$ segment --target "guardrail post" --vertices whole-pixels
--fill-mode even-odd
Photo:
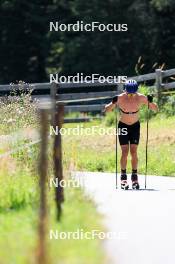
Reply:
[[[55,189],[55,199],[57,211],[57,220],[59,221],[61,217],[62,211],[61,205],[64,200],[64,193],[63,188],[60,183],[63,179],[62,157],[62,142],[61,137],[60,130],[64,121],[64,104],[60,103],[57,105],[56,106],[56,110],[54,116],[54,126],[56,131],[58,131],[59,132],[55,135],[54,142],[54,148],[53,152],[54,164],[54,169],[55,179],[58,184],[56,188]]]
[[[156,69],[155,73],[156,71],[156,86],[157,92],[158,104],[159,106],[161,102],[161,98],[162,86],[162,70],[160,69]]]
[[[47,204],[46,191],[47,171],[48,166],[47,161],[47,155],[48,135],[48,109],[43,107],[39,109],[40,113],[41,131],[41,148],[40,152],[39,169],[39,174],[40,198],[39,219],[38,233],[39,237],[38,246],[38,256],[37,263],[40,264],[44,264],[48,263],[47,254],[47,244],[46,240],[47,224]]]

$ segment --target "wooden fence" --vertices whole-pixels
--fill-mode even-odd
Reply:
[[[113,81],[110,83],[103,83],[95,81],[96,82],[86,83],[42,83],[26,84],[0,85],[0,92],[1,96],[7,95],[14,89],[18,92],[32,89],[32,97],[36,99],[49,98],[54,96],[56,101],[64,102],[65,106],[65,112],[97,112],[101,111],[106,103],[110,101],[113,96],[119,93],[123,90],[123,84],[117,84]],[[145,84],[149,81],[156,84],[152,86],[148,86],[156,89],[156,94],[159,102],[163,90],[164,91],[170,91],[175,88],[175,82],[168,82],[168,78],[175,75],[175,67],[174,69],[166,70],[156,69],[154,73],[130,77],[127,79],[133,79],[139,82]]]
[[[54,96],[56,101],[61,102],[61,101],[66,104],[65,108],[65,112],[97,112],[102,110],[107,102],[109,102],[113,96],[117,94],[122,92],[125,84],[120,84],[116,85],[107,83],[103,84],[96,82],[97,83],[86,84],[88,83],[73,84],[51,83],[51,97]],[[164,71],[160,70],[162,69],[158,69],[153,73],[131,77],[128,79],[135,79],[140,83],[144,83],[144,84],[148,81],[155,81],[155,84],[152,86],[148,86],[151,88],[155,88],[157,97],[159,102],[161,97],[162,91],[167,91],[175,88],[175,82],[171,82],[169,83],[165,81],[163,84],[163,79],[175,75],[175,69]],[[65,93],[60,93],[61,89],[66,92],[66,89],[70,89],[68,88],[72,88],[72,93],[69,94]],[[86,92],[82,91],[78,93],[76,92],[79,87],[86,88]],[[100,88],[105,86],[108,91],[100,91]],[[97,91],[92,93],[91,88],[95,86]],[[114,91],[112,90],[114,87]]]
[[[140,83],[152,80],[155,80],[159,86],[160,84],[165,90],[174,89],[175,87],[175,82],[167,83],[162,83],[162,80],[167,77],[171,77],[171,76],[175,75],[175,68],[172,69],[164,71],[160,69],[156,69],[154,73],[151,73],[137,76],[129,77],[129,79],[133,79],[139,82]],[[112,86],[116,86],[116,82],[108,83],[106,82],[102,84],[102,83],[96,81],[93,83],[61,83],[59,84],[59,88],[63,89],[67,89],[74,88],[76,91],[76,88],[93,87],[107,86],[108,87]],[[34,83],[32,84],[21,84],[21,88],[25,89],[29,89],[30,88],[36,91],[40,91],[42,95],[42,91],[46,90],[50,90],[51,86],[51,83]],[[9,92],[13,89],[19,89],[19,84],[12,84],[10,85],[0,85],[0,92]],[[72,99],[73,99],[74,95],[70,94],[69,94],[67,98]],[[96,94],[92,94],[93,98]],[[84,98],[87,98],[84,94]],[[106,91],[105,93],[102,95],[105,95]],[[110,90],[111,89],[107,90],[110,91]]]

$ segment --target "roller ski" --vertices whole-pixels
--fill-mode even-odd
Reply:
[[[126,173],[122,173],[124,174],[121,174],[121,189],[124,190],[128,190],[129,188],[129,186],[127,182],[127,177]]]
[[[140,188],[140,186],[138,182],[138,175],[134,173],[131,175],[132,187],[132,189],[135,190],[139,190]]]
[[[132,182],[132,189],[135,190],[139,190],[140,188],[139,183],[137,182]]]
[[[128,185],[127,180],[123,180],[122,182],[121,180],[121,189],[124,190],[128,190],[129,188],[129,183]]]

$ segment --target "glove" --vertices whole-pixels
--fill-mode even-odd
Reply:
[[[147,95],[148,102],[151,103],[153,102],[153,96],[151,95]]]
[[[112,102],[113,104],[117,103],[118,99],[118,95],[117,95],[112,98]]]

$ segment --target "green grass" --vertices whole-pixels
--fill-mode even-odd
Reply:
[[[64,146],[65,158],[64,160],[67,165],[71,159],[74,165],[75,169],[79,170],[98,171],[102,171],[115,172],[115,136],[102,136],[97,134],[92,136],[88,136],[84,135],[80,137],[76,136],[63,136]],[[168,118],[161,114],[154,117],[150,120],[149,127],[148,161],[148,173],[151,174],[156,175],[175,176],[175,117],[170,117]],[[146,132],[146,123],[142,121],[141,126],[141,135],[140,144],[138,149],[139,161],[139,172],[144,174],[145,170],[145,154]],[[119,153],[118,162],[118,172],[119,170],[120,148],[118,144],[118,155]],[[128,165],[128,171],[131,170],[130,162],[130,158],[129,156]],[[91,127],[98,124],[91,123],[88,127]],[[101,124],[100,126],[104,127],[104,124]],[[74,126],[78,126],[75,123]]]
[[[53,231],[57,230],[63,232],[74,232],[78,230],[83,230],[83,232],[90,232],[93,230],[97,230],[102,231],[103,229],[100,223],[100,216],[96,213],[96,209],[93,203],[88,197],[84,198],[81,189],[67,189],[65,195],[66,200],[64,206],[64,211],[63,218],[61,224],[56,223],[53,219],[54,219],[55,214],[52,210],[52,219],[50,227]],[[102,246],[100,241],[96,239],[89,240],[85,239],[81,240],[61,240],[57,240],[51,240],[51,251],[52,261],[54,264],[58,263],[58,258],[62,260],[62,263],[69,264],[69,263],[74,264],[80,263],[81,264],[91,263],[93,264],[97,263],[102,264],[105,256],[102,252],[101,247]]]
[[[23,150],[13,156],[1,160],[0,175],[0,184],[1,188],[0,197],[0,258],[0,263],[7,264],[18,264],[35,263],[37,248],[37,237],[39,198],[39,189],[37,169],[38,150],[38,146],[33,146],[30,151]],[[97,214],[95,206],[89,198],[85,196],[79,188],[65,188],[65,201],[63,207],[63,214],[61,223],[56,222],[56,216],[54,198],[54,189],[47,190],[48,196],[48,229],[47,234],[49,263],[54,264],[58,263],[58,258],[61,258],[62,263],[69,264],[79,263],[84,264],[88,263],[99,264],[103,263],[104,256],[101,243],[98,239],[92,240],[49,240],[49,229],[70,232],[74,232],[78,229],[85,232],[95,230],[103,230],[101,223],[101,216]],[[51,163],[49,163],[49,177],[52,177],[52,170]],[[51,154],[51,147],[48,152]],[[49,155],[50,159],[51,162],[51,155]]]
[[[37,219],[37,210],[31,207],[24,208],[19,210],[10,210],[10,209],[5,212],[0,214],[0,249],[1,247],[0,256],[0,263],[5,264],[9,264],[13,263],[15,264],[32,263],[32,258],[33,260],[36,244],[35,246],[37,235],[36,231]]]
[[[50,202],[50,214],[47,234],[48,246],[49,263],[55,264],[58,263],[58,259],[62,259],[62,263],[69,264],[79,263],[84,264],[88,263],[99,264],[103,263],[104,256],[101,249],[101,242],[98,240],[53,240],[49,239],[49,229],[67,232],[73,232],[79,229],[83,229],[85,232],[93,230],[102,230],[100,223],[100,217],[97,215],[96,210],[93,204],[89,199],[84,197],[80,189],[70,190],[67,189],[65,193],[65,198],[66,198],[63,209],[63,214],[61,223],[56,222],[55,217],[55,213],[53,200],[53,196],[49,194]],[[15,263],[13,264],[35,263],[32,261],[36,260],[38,213],[38,202],[34,201],[33,205],[29,205],[18,209],[8,209],[0,214],[0,259],[0,263],[7,264]]]

